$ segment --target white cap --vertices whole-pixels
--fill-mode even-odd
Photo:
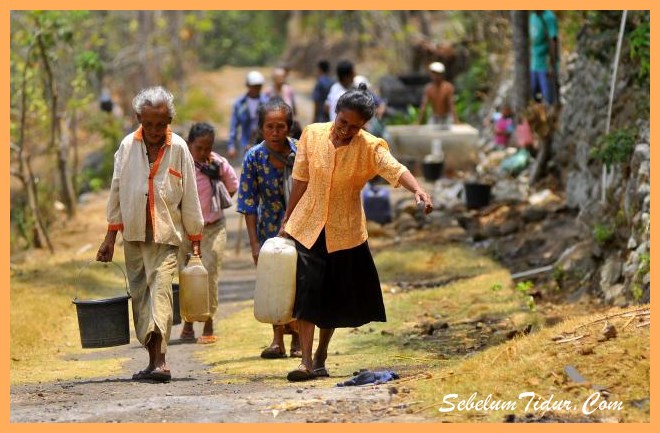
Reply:
[[[429,70],[435,73],[441,74],[445,72],[445,67],[443,63],[439,62],[434,62],[429,65]]]
[[[353,80],[353,84],[355,87],[359,86],[359,84],[363,83],[368,87],[366,88],[370,88],[371,84],[370,83],[366,77],[362,75],[356,75]]]
[[[257,85],[263,85],[265,82],[264,76],[259,72],[257,71],[251,71],[247,74],[246,79],[246,85],[250,86]]]

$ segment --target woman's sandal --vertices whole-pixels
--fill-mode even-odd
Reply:
[[[290,349],[290,357],[293,358],[302,358],[302,351],[298,346],[297,348],[292,346]]]
[[[212,344],[216,342],[218,338],[214,335],[203,335],[198,338],[197,339],[197,344]]]
[[[270,346],[265,349],[261,352],[261,358],[268,359],[273,359],[286,358],[287,356],[285,352],[281,352],[279,346],[275,345],[274,346]]]
[[[313,374],[314,374],[318,377],[330,377],[328,370],[327,371],[326,367],[320,367],[312,370]]]
[[[183,342],[195,342],[196,340],[194,330],[190,331],[182,330],[180,335],[179,340]]]
[[[305,364],[301,364],[297,369],[290,371],[287,375],[287,380],[294,382],[311,380],[319,377],[313,372],[308,370],[304,365]]]
[[[159,368],[152,370],[148,375],[147,379],[157,382],[170,382],[171,378],[171,374],[170,370],[163,369]]]
[[[149,379],[150,374],[153,370],[148,369],[144,369],[133,374],[132,376],[132,380],[137,381]]]

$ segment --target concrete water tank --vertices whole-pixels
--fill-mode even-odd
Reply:
[[[450,173],[458,170],[467,171],[474,171],[478,161],[478,141],[479,133],[477,129],[467,124],[456,124],[447,128],[440,125],[396,125],[388,126],[387,130],[391,138],[389,143],[392,153],[398,157],[411,157],[421,160],[427,155],[432,153],[432,143],[434,139],[440,139],[442,144],[442,151],[444,155],[444,170]]]

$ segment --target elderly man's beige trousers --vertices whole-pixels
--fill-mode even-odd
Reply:
[[[161,353],[166,353],[172,327],[173,315],[172,279],[177,268],[177,257],[178,247],[166,244],[159,244],[152,241],[142,242],[125,241],[124,246],[127,274],[132,302],[133,318],[136,335],[141,344],[147,346],[151,333],[156,332],[162,335]]]

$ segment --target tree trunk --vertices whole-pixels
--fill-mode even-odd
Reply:
[[[422,34],[425,38],[430,38],[431,36],[431,26],[430,22],[431,22],[430,12],[428,11],[419,11],[420,21],[420,30]]]
[[[72,162],[73,177],[74,179],[78,176],[80,168],[80,159],[78,143],[77,134],[77,129],[78,125],[77,118],[77,111],[74,107],[71,112],[68,123],[68,127],[70,140],[70,145],[73,150],[73,164]],[[78,195],[77,182],[74,182],[74,191],[76,198]]]
[[[551,158],[552,154],[552,147],[554,132],[552,131],[545,137],[541,138],[540,148],[536,158],[536,162],[532,168],[528,184],[533,185],[546,175],[548,162]]]
[[[530,70],[529,67],[530,60],[529,53],[528,11],[511,11],[511,16],[514,56],[514,88],[512,105],[515,113],[520,115],[527,105],[531,98]]]
[[[76,202],[74,193],[72,180],[68,169],[69,147],[68,139],[62,139],[61,117],[58,108],[58,100],[59,96],[53,72],[42,37],[38,35],[37,40],[43,65],[47,80],[47,87],[49,94],[51,105],[51,132],[49,142],[49,148],[55,148],[59,140],[59,146],[57,154],[57,163],[60,180],[61,196],[69,217],[73,217],[76,212]]]
[[[70,171],[69,165],[70,143],[70,137],[66,128],[61,128],[61,124],[59,128],[60,134],[58,156],[58,169],[62,191],[62,198],[66,208],[68,217],[73,217],[76,212],[76,197],[73,182],[73,178]],[[54,121],[61,122],[60,115],[54,117]]]
[[[138,41],[139,45],[140,75],[140,88],[144,88],[153,85],[154,81],[152,80],[153,76],[152,70],[159,67],[159,65],[151,63],[153,59],[152,59],[150,39],[151,39],[153,15],[153,11],[143,11],[138,11],[139,32]]]
[[[180,35],[183,23],[183,11],[179,10],[174,10],[167,13],[172,46],[172,61],[173,77],[177,84],[178,90],[185,95],[186,89],[184,66],[187,62],[183,48],[183,42]]]
[[[28,144],[25,139],[27,104],[27,73],[30,62],[32,47],[30,47],[26,56],[21,87],[21,107],[20,124],[18,146],[19,171],[17,176],[21,181],[26,191],[29,210],[34,220],[34,235],[32,241],[35,247],[40,248],[47,247],[52,254],[54,249],[48,235],[39,210],[36,183],[34,175],[32,171],[30,160],[30,150]]]

